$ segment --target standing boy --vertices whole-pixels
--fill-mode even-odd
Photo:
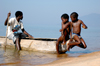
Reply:
[[[87,27],[83,22],[83,21],[78,19],[78,14],[75,12],[73,12],[70,16],[71,20],[72,20],[71,24],[72,24],[73,33],[72,38],[73,40],[74,38],[75,42],[71,42],[67,44],[67,50],[69,50],[72,46],[76,46],[75,45],[85,49],[87,47],[85,41],[83,39],[80,35],[81,31],[81,24],[83,28],[86,29],[87,29]]]
[[[69,16],[67,14],[64,14],[61,16],[61,20],[62,20],[62,29],[60,29],[61,35],[57,41],[57,43],[56,43],[56,50],[58,54],[61,52],[59,51],[59,43],[62,43],[63,46],[69,38],[69,36],[71,33],[70,32],[72,31],[70,30],[70,22],[69,22]],[[68,27],[67,28],[64,28],[65,26],[68,25]],[[62,30],[63,29],[63,30]]]
[[[27,37],[27,36],[31,38],[33,38],[31,35],[26,32],[23,26],[23,24],[20,20],[24,19],[23,18],[23,13],[21,11],[17,11],[15,14],[16,17],[12,18],[8,21],[9,16],[10,18],[11,13],[8,13],[7,19],[6,20],[4,24],[5,26],[8,25],[8,32],[7,36],[8,38],[13,40],[14,44],[16,44],[17,49],[20,50],[21,50],[20,43],[20,39],[23,38]],[[21,29],[23,33],[19,33],[18,30]],[[8,22],[8,23],[7,24],[7,22]]]

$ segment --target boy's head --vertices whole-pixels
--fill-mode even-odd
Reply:
[[[63,14],[61,17],[61,19],[64,23],[69,21],[69,17],[68,14]]]
[[[70,17],[73,22],[77,20],[78,18],[78,14],[76,12],[72,12],[74,13],[71,13]]]
[[[22,20],[23,18],[23,13],[20,11],[16,11],[15,15],[17,19],[17,17],[20,17],[18,18]]]

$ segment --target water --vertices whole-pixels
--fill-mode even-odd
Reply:
[[[87,48],[85,49],[81,49],[83,48],[76,47],[70,50],[70,52],[66,52],[66,53],[71,55],[72,56],[76,56],[80,55],[94,52],[99,51],[100,51],[100,28],[98,26],[94,27],[88,26],[89,28],[85,30],[86,29],[82,29],[81,37],[82,35],[82,37],[85,41],[87,45]]]
[[[53,61],[67,57],[68,57],[68,54],[56,55],[58,54],[50,54],[37,52],[27,51],[22,51],[18,52],[13,49],[9,49],[7,48],[5,53],[3,48],[0,48],[0,65],[14,66],[27,66],[36,65],[48,63],[53,62]]]
[[[7,65],[12,66],[10,65],[14,66],[12,65],[23,66],[23,65],[26,66],[35,65],[49,63],[54,61],[60,59],[68,57],[76,57],[80,55],[94,52],[99,51],[100,51],[100,41],[99,43],[100,37],[100,30],[99,26],[90,26],[89,24],[88,29],[84,30],[86,29],[82,29],[81,35],[85,41],[87,45],[87,47],[88,48],[84,49],[78,47],[74,47],[74,48],[69,51],[71,52],[66,52],[66,54],[56,55],[58,54],[49,54],[37,52],[25,51],[21,51],[18,53],[15,52],[14,49],[7,49],[7,50],[5,53],[4,51],[1,47],[0,50],[0,65]],[[55,25],[56,24],[52,25],[37,25],[31,24],[33,25],[25,26],[24,26],[27,32],[34,36],[36,38],[57,38],[61,35],[60,34],[59,30],[61,26],[58,26],[61,24]],[[0,32],[0,36],[5,36],[6,31],[5,33],[6,28],[2,25],[1,24],[0,30],[1,34]],[[26,25],[25,23],[24,25]]]

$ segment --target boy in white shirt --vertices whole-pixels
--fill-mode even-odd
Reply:
[[[14,44],[16,44],[17,49],[20,50],[21,50],[20,43],[20,39],[28,37],[31,38],[33,38],[31,35],[26,32],[23,26],[23,24],[20,20],[24,19],[23,18],[23,13],[21,11],[17,11],[15,14],[16,17],[10,19],[9,22],[8,19],[10,17],[11,13],[8,13],[8,15],[6,20],[4,24],[6,27],[7,23],[8,22],[8,33],[7,36],[8,38],[13,40]],[[19,33],[18,30],[21,29],[23,33]]]

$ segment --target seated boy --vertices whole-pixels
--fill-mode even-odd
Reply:
[[[23,24],[20,20],[24,19],[23,18],[23,13],[21,11],[17,11],[15,14],[16,17],[12,18],[8,21],[9,16],[10,18],[11,13],[8,13],[8,16],[4,24],[5,26],[8,25],[8,32],[7,36],[8,38],[13,40],[14,44],[16,44],[17,49],[20,50],[21,50],[20,43],[20,39],[23,38],[27,37],[27,36],[31,38],[33,38],[31,35],[26,32],[23,26]],[[19,33],[18,30],[21,29],[23,33]],[[7,22],[8,22],[8,23],[7,24]]]
[[[71,33],[70,32],[72,31],[70,30],[70,22],[69,22],[69,16],[67,14],[64,14],[61,16],[61,20],[62,20],[62,29],[60,29],[61,35],[58,39],[56,44],[56,50],[59,55],[60,52],[59,52],[59,43],[62,43],[62,45],[66,44],[66,42],[69,39],[69,36]],[[67,28],[65,28],[66,25],[68,25],[68,27]],[[63,29],[63,30],[62,30]]]

